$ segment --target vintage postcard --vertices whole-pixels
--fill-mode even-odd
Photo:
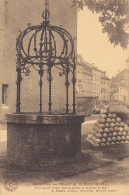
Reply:
[[[128,0],[13,0],[0,0],[0,195],[6,195],[11,194],[16,195],[27,194],[25,195],[56,194],[88,194],[129,195],[129,78],[129,9]]]

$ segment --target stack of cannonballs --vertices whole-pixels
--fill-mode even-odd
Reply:
[[[95,124],[91,133],[89,133],[86,139],[86,140],[94,146],[96,147],[109,145],[125,143],[129,143],[129,129],[128,125],[122,122],[120,117],[117,117],[116,114],[110,113],[109,110],[109,106],[107,105],[103,107],[105,108],[101,110],[99,119]]]

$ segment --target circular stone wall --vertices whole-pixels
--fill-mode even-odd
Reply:
[[[72,115],[50,115],[30,114],[11,114],[7,116],[7,152],[8,160],[12,162],[21,163],[25,163],[29,161],[33,162],[34,161],[39,161],[45,159],[49,159],[59,157],[64,157],[73,156],[77,153],[81,151],[81,124],[84,120],[84,116]]]

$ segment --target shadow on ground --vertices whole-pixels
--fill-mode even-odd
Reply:
[[[2,183],[7,180],[12,178],[18,182],[19,183],[27,183],[25,182],[34,183],[41,183],[41,182],[45,184],[65,177],[65,178],[73,176],[81,173],[88,172],[95,170],[94,171],[106,165],[108,165],[120,160],[128,156],[129,156],[129,144],[125,144],[109,146],[102,148],[95,148],[85,141],[85,136],[86,135],[82,136],[82,151],[79,155],[78,153],[74,158],[57,159],[59,158],[54,159],[50,159],[41,163],[37,162],[29,162],[31,163],[25,166],[21,165],[13,165],[8,162],[6,158],[0,160],[0,180]]]

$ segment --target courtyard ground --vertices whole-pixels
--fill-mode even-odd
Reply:
[[[2,127],[0,131],[0,182],[1,184],[8,180],[13,178],[15,180],[22,186],[25,185],[29,186],[34,185],[39,185],[43,184],[44,185],[49,183],[51,184],[58,185],[62,183],[66,185],[69,183],[78,185],[83,184],[92,185],[96,183],[100,183],[106,185],[121,185],[125,186],[129,185],[129,144],[114,145],[111,147],[102,148],[98,149],[94,148],[86,142],[86,137],[88,133],[92,130],[93,126],[96,121],[98,116],[94,116],[91,118],[86,118],[86,121],[82,125],[82,153],[77,155],[74,159],[63,159],[61,160],[57,159],[48,163],[47,162],[43,165],[37,164],[37,167],[28,167],[14,166],[10,165],[7,161],[7,130]]]

